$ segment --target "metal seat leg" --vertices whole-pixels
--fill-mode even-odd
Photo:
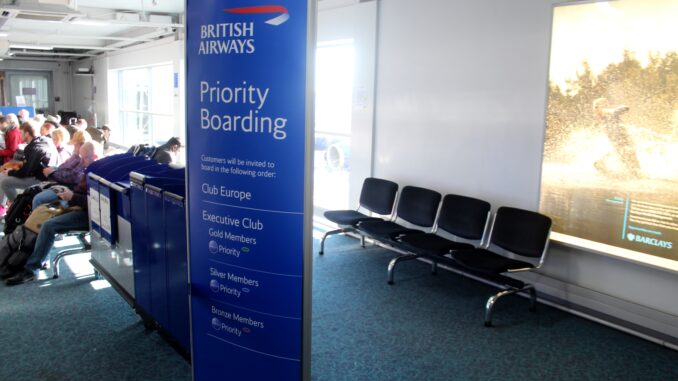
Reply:
[[[346,233],[349,229],[341,228],[339,229],[334,230],[330,231],[327,231],[323,236],[321,240],[320,245],[319,255],[323,255],[324,253],[324,243],[326,239],[328,236],[342,233]]]
[[[413,260],[414,259],[419,258],[419,256],[417,255],[404,255],[392,259],[389,263],[388,268],[388,284],[393,286],[394,282],[394,269],[396,264],[403,261]]]
[[[536,298],[537,300],[536,290],[533,285],[528,284],[522,289],[524,290],[528,289],[530,296],[530,304],[529,311],[534,312],[536,311]]]
[[[519,289],[508,289],[500,292],[496,294],[489,298],[486,304],[485,313],[485,320],[484,325],[489,328],[492,324],[492,316],[494,307],[498,299],[504,296],[509,295],[516,293],[520,291]]]
[[[78,233],[77,237],[80,242],[82,246],[78,248],[70,249],[61,251],[53,258],[51,266],[53,269],[53,279],[59,278],[59,264],[61,260],[65,257],[70,255],[77,254],[85,253],[91,251],[91,244],[86,240],[87,233],[79,234]]]
[[[536,311],[536,291],[533,285],[528,284],[523,287],[519,289],[515,288],[507,289],[500,292],[489,298],[486,304],[485,319],[484,325],[487,327],[493,326],[491,320],[492,320],[493,310],[494,306],[499,298],[509,295],[517,293],[523,291],[528,291],[530,295],[530,311]]]

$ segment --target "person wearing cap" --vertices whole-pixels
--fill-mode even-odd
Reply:
[[[159,163],[166,164],[176,163],[178,160],[178,152],[183,146],[179,137],[172,137],[164,144],[158,147],[151,159],[155,160]]]
[[[37,114],[31,119],[36,122],[37,122],[38,125],[42,125],[45,123],[46,119],[46,117],[42,114]]]
[[[47,120],[50,120],[60,125],[61,120],[61,116],[57,114],[58,115],[49,115],[47,116]]]

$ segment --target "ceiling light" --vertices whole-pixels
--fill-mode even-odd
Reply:
[[[103,20],[87,19],[76,19],[72,21],[71,20],[71,24],[87,26],[101,26],[108,25],[109,23]]]
[[[68,6],[71,4],[72,0],[38,0],[38,3],[42,4],[46,4],[61,5]]]
[[[23,49],[42,50],[53,50],[52,46],[41,45],[29,44],[16,44],[12,43],[8,46],[11,48],[18,49]]]

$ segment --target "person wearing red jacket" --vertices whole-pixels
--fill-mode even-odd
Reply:
[[[16,118],[11,118],[11,114],[4,118],[4,122],[0,118],[0,129],[4,130],[5,138],[5,149],[0,150],[0,164],[7,162],[13,158],[15,152],[18,148],[22,141],[22,135],[20,130],[17,124],[12,121]]]

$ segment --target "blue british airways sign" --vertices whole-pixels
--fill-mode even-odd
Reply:
[[[306,142],[309,134],[307,84],[308,16],[308,0],[278,2],[273,5],[256,1],[188,0],[186,14],[186,68],[189,253],[191,294],[192,352],[194,380],[248,379],[253,380],[300,380],[304,371],[304,309],[308,310],[308,300],[304,303],[304,253],[308,246],[308,187]]]

